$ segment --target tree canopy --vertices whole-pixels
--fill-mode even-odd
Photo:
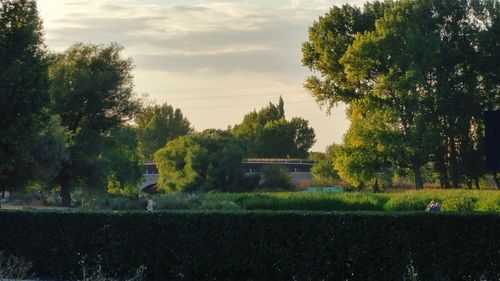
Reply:
[[[238,183],[242,180],[243,172],[241,166],[243,158],[243,148],[241,142],[236,138],[226,131],[212,130],[208,130],[201,133],[196,133],[191,135],[179,137],[167,143],[165,147],[157,151],[154,156],[155,161],[160,174],[160,178],[158,184],[160,188],[168,192],[219,191],[234,191],[238,190]]]
[[[350,6],[335,7],[313,24],[309,31],[309,40],[303,44],[303,64],[316,71],[322,76],[311,76],[306,81],[305,86],[322,106],[332,107],[339,102],[347,103],[351,108],[351,129],[345,137],[346,146],[354,150],[344,155],[357,163],[353,157],[360,156],[359,161],[372,158],[381,153],[371,150],[364,150],[376,143],[389,148],[386,158],[393,166],[412,169],[417,189],[423,187],[420,168],[429,162],[433,164],[444,186],[457,186],[465,180],[478,180],[479,175],[484,174],[482,167],[483,157],[480,148],[483,136],[482,111],[499,105],[498,68],[481,62],[497,53],[500,36],[498,32],[500,4],[495,0],[480,1],[476,0],[405,0],[396,2],[376,2],[365,4],[363,9]],[[378,132],[384,129],[384,133],[374,133],[353,147],[352,139],[369,131],[371,122],[362,120],[379,118]],[[360,116],[352,116],[353,111],[361,111]]]
[[[122,48],[115,43],[107,46],[88,44],[76,44],[64,52],[56,56],[50,68],[50,91],[54,112],[60,116],[61,124],[71,134],[66,143],[69,154],[69,160],[64,162],[57,178],[61,188],[61,194],[64,206],[70,206],[70,186],[80,186],[98,188],[106,188],[108,177],[111,173],[106,162],[108,161],[103,155],[110,147],[112,137],[111,132],[133,118],[141,110],[141,101],[137,98],[133,88],[131,71],[133,66],[131,60],[122,58],[121,53]]]
[[[283,100],[281,96],[277,105],[272,103],[258,111],[253,111],[245,115],[241,124],[235,125],[232,131],[236,136],[241,138],[245,141],[247,149],[246,154],[247,157],[277,158],[307,158],[308,152],[315,142],[315,134],[313,128],[309,127],[308,121],[299,117],[294,117],[289,121],[285,119],[284,104]]]
[[[45,46],[43,40],[42,24],[37,12],[36,1],[22,0],[24,1],[0,1],[0,138],[0,188],[4,189],[9,182],[5,182],[11,171],[28,160],[28,151],[42,129],[44,120],[50,119],[45,110],[48,104],[48,94],[47,63],[45,59]]]
[[[180,109],[175,109],[170,105],[165,103],[162,105],[154,105],[145,107],[141,113],[137,115],[135,119],[138,129],[140,144],[140,148],[141,152],[146,159],[152,159],[155,152],[159,149],[165,146],[167,142],[181,136],[189,134],[193,132],[193,130],[188,119],[184,117]]]

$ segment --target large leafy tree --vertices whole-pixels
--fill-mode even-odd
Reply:
[[[48,95],[47,64],[45,60],[45,47],[43,43],[42,25],[37,12],[36,1],[20,0],[15,1],[3,0],[0,3],[0,146],[0,189],[5,189],[8,184],[6,181],[11,171],[26,161],[28,157],[28,151],[41,129],[43,120],[48,116],[43,111],[48,103]]]
[[[60,124],[59,120],[56,116],[52,116],[38,133],[35,141],[27,148],[27,158],[19,162],[15,166],[6,176],[6,180],[10,190],[20,190],[24,188],[28,185],[38,186],[42,189],[50,189],[54,184],[54,180],[60,169],[62,163],[68,159],[68,154],[66,150],[66,146],[67,132]],[[2,197],[4,191],[2,189]]]
[[[303,63],[320,73],[321,77],[313,76],[308,79],[305,85],[320,103],[330,106],[338,102],[344,102],[351,106],[358,101],[371,105],[364,108],[367,112],[382,111],[385,121],[395,125],[390,130],[400,142],[401,148],[397,148],[399,157],[394,164],[412,168],[417,188],[421,188],[423,184],[420,169],[427,161],[432,161],[445,183],[450,175],[456,187],[464,177],[477,177],[482,171],[465,167],[481,167],[482,156],[479,147],[482,137],[480,112],[498,100],[498,77],[493,79],[496,69],[479,65],[481,59],[492,56],[498,48],[493,44],[498,36],[490,32],[498,26],[498,1],[456,0],[452,1],[434,0],[407,0],[405,1],[367,4],[362,11],[348,6],[340,8],[334,7],[325,17],[314,23],[310,30],[310,40],[303,45]],[[485,39],[485,34],[491,35],[494,39]]]
[[[346,77],[350,83],[358,83],[365,93],[364,98],[370,100],[371,104],[375,104],[375,110],[385,111],[390,122],[395,125],[392,131],[400,136],[401,145],[404,149],[400,150],[405,159],[398,164],[409,165],[414,171],[416,188],[422,188],[423,184],[420,169],[428,161],[432,149],[436,144],[436,125],[431,118],[432,98],[432,90],[426,82],[425,75],[432,71],[432,67],[436,64],[438,35],[424,28],[419,22],[422,15],[420,4],[408,2],[387,10],[384,17],[376,20],[374,31],[369,31],[357,35],[354,40],[340,60],[345,68]],[[411,8],[413,12],[409,15],[403,8]]]
[[[146,107],[135,119],[138,129],[140,144],[140,149],[143,155],[147,159],[152,159],[154,153],[159,149],[165,146],[167,142],[181,136],[189,134],[193,132],[193,130],[188,119],[184,117],[180,109],[175,109],[166,103],[162,105],[155,105]]]
[[[367,114],[367,109],[370,105],[358,101],[353,103],[348,113],[351,125],[344,137],[344,143],[335,148],[335,159],[334,166],[341,178],[345,180],[351,184],[360,188],[367,187],[372,187],[375,189],[380,185],[389,185],[391,181],[393,173],[393,166],[401,155],[399,152],[402,148],[400,144],[402,136],[394,132],[394,125],[387,121],[384,112],[380,111],[371,112]]]
[[[114,129],[110,132],[110,137],[105,140],[108,140],[107,149],[103,154],[103,159],[105,159],[107,163],[108,177],[108,191],[130,195],[137,194],[137,188],[143,178],[143,161],[139,149],[139,142],[137,129],[129,125],[125,125]]]
[[[247,157],[257,157],[280,158],[292,157],[293,158],[306,158],[309,150],[315,142],[315,134],[313,129],[309,125],[307,120],[299,117],[294,117],[289,121],[285,119],[284,106],[281,96],[277,106],[272,103],[258,111],[254,111],[247,114],[244,118],[242,123],[237,125],[233,128],[233,133],[245,141],[247,149]]]
[[[238,186],[243,176],[241,165],[243,157],[243,148],[241,142],[227,131],[207,130],[205,132],[179,137],[167,143],[165,147],[157,151],[154,156],[160,175],[159,182],[159,187],[168,192],[177,192],[210,191],[214,190],[223,191],[233,191],[238,190]]]
[[[141,101],[137,98],[133,88],[131,71],[133,66],[131,60],[122,58],[121,53],[122,48],[115,43],[107,46],[87,44],[77,44],[55,58],[49,71],[50,79],[50,90],[54,111],[60,116],[61,124],[70,134],[67,147],[69,159],[63,163],[56,180],[61,186],[62,205],[67,206],[71,205],[70,187],[76,186],[105,189],[108,177],[111,172],[104,154],[109,148],[111,132],[133,118],[141,108]]]

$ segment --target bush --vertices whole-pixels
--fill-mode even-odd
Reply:
[[[11,255],[5,254],[2,252],[0,252],[0,278],[23,279],[29,277],[29,272],[32,266],[30,262],[28,262],[21,258]]]
[[[417,280],[500,280],[500,262],[497,255],[500,250],[500,216],[489,214],[430,214],[422,212],[401,214],[387,213],[259,212],[87,212],[83,213],[53,212],[0,211],[0,250],[9,255],[13,253],[24,260],[32,262],[32,271],[38,278],[67,279],[82,276],[80,263],[82,255],[91,261],[99,260],[100,275],[120,280],[134,275],[138,268],[144,268],[145,280],[388,280],[405,280],[410,274]]]
[[[262,177],[263,181],[261,184],[262,187],[274,189],[277,188],[286,189],[290,189],[293,187],[292,182],[292,178],[291,174],[287,168],[277,165],[268,165],[263,167],[262,172]]]
[[[247,174],[243,176],[239,184],[239,190],[237,191],[245,192],[249,192],[255,190],[259,185],[261,178],[260,172],[255,174]]]
[[[475,209],[475,205],[478,199],[472,196],[468,195],[466,196],[453,196],[446,199],[442,204],[443,211],[460,211],[458,212],[474,211]]]

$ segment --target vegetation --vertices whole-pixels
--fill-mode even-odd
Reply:
[[[443,187],[458,187],[464,183],[472,187],[472,181],[479,185],[479,180],[486,172],[484,168],[484,155],[482,151],[483,129],[482,112],[493,109],[500,104],[500,96],[498,90],[498,67],[492,67],[491,61],[498,57],[499,27],[499,1],[459,0],[452,1],[430,0],[368,2],[362,9],[348,5],[334,7],[311,26],[309,32],[309,40],[303,44],[303,64],[321,75],[309,77],[305,84],[319,104],[331,107],[340,102],[348,103],[351,127],[346,135],[335,165],[341,176],[354,185],[374,185],[390,180],[390,176],[405,170],[412,174],[417,188],[423,188],[422,168],[430,163]]]
[[[25,212],[0,211],[0,229],[9,242],[0,244],[0,250],[6,254],[15,253],[32,263],[31,273],[40,278],[68,279],[83,276],[81,262],[84,256],[86,269],[100,265],[99,275],[108,278],[125,280],[136,274],[138,268],[142,268],[145,280],[316,280],[342,280],[347,278],[355,280],[406,280],[409,274],[418,276],[417,280],[498,280],[500,269],[498,258],[500,243],[496,236],[500,231],[500,216],[488,214],[458,214],[434,215],[426,213],[386,214],[376,213],[272,212],[126,212]]]
[[[30,262],[28,262],[21,258],[11,255],[5,254],[2,252],[0,252],[0,278],[17,279],[25,279],[29,277],[29,272],[32,266]]]
[[[246,158],[306,158],[309,150],[315,142],[315,134],[313,129],[309,125],[307,120],[298,117],[294,117],[289,121],[285,119],[284,103],[281,96],[278,105],[271,103],[266,107],[262,108],[259,112],[255,111],[246,114],[241,124],[235,125],[232,131],[236,136],[243,139],[246,144]]]
[[[50,90],[54,113],[60,117],[61,125],[70,133],[67,141],[68,161],[63,162],[56,179],[60,186],[63,206],[71,206],[70,190],[72,186],[101,187],[106,185],[109,176],[113,171],[107,167],[107,160],[102,154],[116,147],[110,139],[110,133],[124,125],[125,122],[130,120],[137,114],[141,107],[141,103],[134,93],[131,73],[132,67],[131,60],[122,58],[120,54],[122,48],[115,44],[107,46],[76,44],[63,53],[56,56],[50,68],[49,75],[51,83]]]
[[[18,183],[11,181],[16,180],[15,173],[23,166],[29,165],[30,159],[28,151],[43,129],[47,116],[44,111],[49,101],[48,96],[47,61],[45,57],[46,50],[43,41],[42,25],[38,15],[35,1],[0,1],[0,8],[0,145],[0,190],[3,194],[7,188],[12,189],[18,187]]]
[[[164,190],[170,192],[175,192],[212,191],[216,190],[223,191],[236,191],[243,176],[241,165],[243,157],[243,149],[241,143],[229,133],[224,131],[210,130],[201,133],[180,137],[170,142],[163,148],[156,152],[154,158],[160,174],[158,185]]]
[[[311,168],[311,172],[313,176],[313,181],[312,179],[311,185],[316,186],[331,186],[338,185],[341,181],[341,179],[337,172],[334,168],[334,163],[336,163],[337,159],[336,155],[337,145],[334,144],[327,147],[325,153],[318,153],[310,154],[310,159],[314,160],[316,161],[315,165]]]
[[[286,189],[293,189],[292,181],[292,177],[288,169],[288,168],[277,165],[269,165],[263,167],[262,172],[262,184],[261,184],[264,188],[275,189],[281,188]]]
[[[207,193],[175,193],[155,195],[151,196],[155,203],[155,210],[296,210],[319,211],[378,211],[393,212],[424,211],[429,202],[434,201],[438,202],[442,207],[442,212],[500,212],[500,194],[493,190],[422,190],[387,193],[367,193],[355,192],[333,193],[311,192],[262,192],[228,193],[211,192]],[[138,197],[134,196],[129,197],[117,195],[101,196],[85,193],[73,193],[73,205],[85,209],[94,210],[145,210],[146,202],[151,195]],[[57,206],[58,202],[48,194],[38,194],[28,193],[21,196],[16,196],[11,203],[27,206]]]
[[[136,116],[135,120],[139,134],[140,151],[145,159],[153,159],[153,154],[158,150],[166,145],[170,141],[180,136],[188,135],[193,132],[189,121],[183,115],[180,109],[175,109],[170,105],[166,103],[162,105],[154,105],[145,107],[141,113]]]

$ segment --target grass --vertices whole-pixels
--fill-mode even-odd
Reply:
[[[440,203],[443,212],[500,212],[500,190],[450,190],[426,189],[424,190],[410,190],[402,192],[374,193],[349,192],[341,193],[283,192],[224,193],[202,193],[188,194],[184,193],[156,195],[152,197],[156,204],[154,210],[299,210],[322,211],[387,211],[391,212],[412,211],[423,211],[431,200]],[[108,197],[94,199],[91,204],[86,204],[78,207],[82,209],[133,210],[145,210],[148,197],[131,199],[126,197],[116,196],[106,196]],[[17,207],[5,204],[3,208]]]
[[[500,191],[492,190],[473,191],[465,190],[425,190],[417,191],[413,190],[404,192],[390,193],[377,193],[379,194],[354,192],[338,193],[316,193],[282,192],[240,193],[217,193],[175,194],[157,195],[152,197],[156,204],[154,210],[300,210],[325,211],[423,211],[431,200],[439,202],[444,212],[500,212]],[[131,199],[120,197],[112,197],[105,200],[106,204],[101,204],[97,207],[115,210],[140,210],[145,208],[147,198]]]

